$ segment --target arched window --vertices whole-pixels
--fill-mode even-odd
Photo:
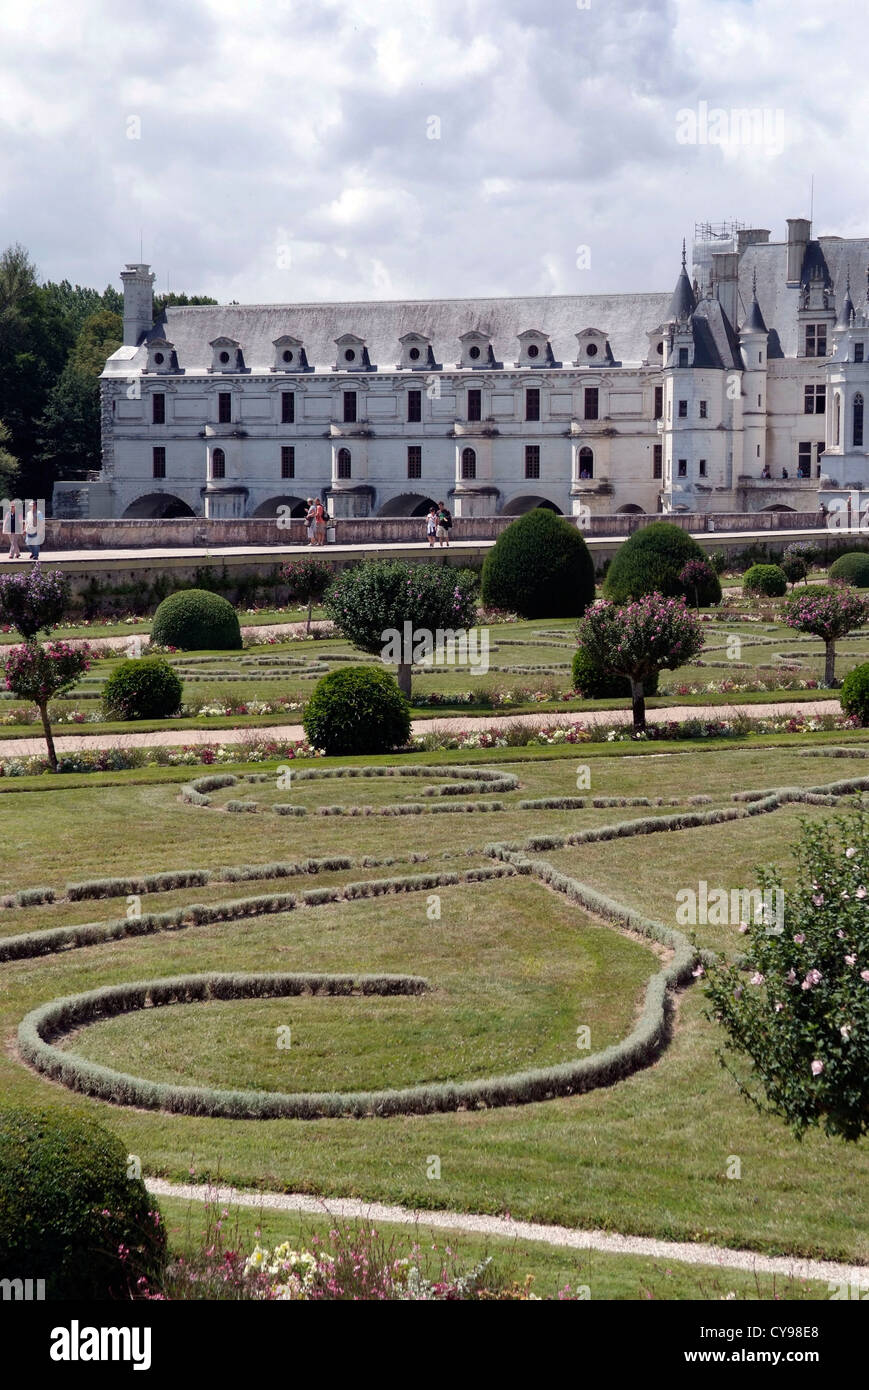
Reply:
[[[225,478],[225,454],[223,449],[218,447],[213,450],[212,455],[212,479],[221,479]]]
[[[582,480],[591,480],[594,476],[594,457],[592,449],[584,446],[579,450],[578,461],[579,478]]]
[[[863,395],[858,392],[853,399],[852,434],[852,443],[854,447],[862,447],[863,443],[863,420],[864,408]]]
[[[349,450],[343,447],[338,451],[337,460],[337,477],[340,479],[347,479],[351,478],[351,455]]]
[[[462,451],[461,460],[461,476],[463,480],[472,480],[476,478],[476,455],[474,449],[467,447]]]

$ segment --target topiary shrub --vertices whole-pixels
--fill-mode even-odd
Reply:
[[[484,606],[512,611],[526,618],[580,617],[594,600],[594,565],[584,539],[570,522],[545,508],[536,508],[520,517],[503,532],[487,555],[482,570],[481,595]]]
[[[683,597],[694,602],[693,587],[689,590],[679,577],[689,560],[706,561],[706,555],[689,533],[672,523],[662,521],[651,523],[638,529],[618,550],[607,573],[603,588],[605,597],[619,605],[655,592],[667,597]],[[709,576],[697,594],[701,607],[720,603],[721,588],[718,576],[711,567]]]
[[[831,581],[844,582],[860,588],[869,588],[869,553],[863,552],[848,552],[837,559],[830,567],[828,574]]]
[[[202,589],[190,589],[180,591],[163,600],[156,610],[152,624],[151,639],[157,645],[185,650],[236,650],[242,647],[241,633],[236,612],[230,603],[218,595]]]
[[[629,698],[631,694],[631,685],[628,676],[607,674],[581,646],[574,654],[572,666],[573,687],[586,699],[602,699]],[[646,696],[654,696],[658,691],[659,671],[654,671],[643,680],[643,688]]]
[[[143,1277],[152,1288],[158,1284],[166,1261],[166,1236],[155,1201],[149,1197],[141,1177],[128,1177],[128,1156],[119,1140],[91,1117],[58,1109],[49,1112],[20,1107],[0,1108],[0,1279],[44,1279],[46,1298],[87,1300],[129,1297],[144,1290],[136,1284]]]
[[[806,582],[808,577],[808,562],[799,554],[788,555],[786,551],[781,562],[781,568],[786,578],[793,588],[799,581]]]
[[[869,663],[863,663],[847,673],[842,683],[840,697],[840,701],[843,712],[849,716],[856,716],[865,728],[869,723]]]
[[[784,570],[776,564],[755,564],[745,574],[743,580],[743,588],[745,593],[752,595],[770,597],[781,597],[786,593],[788,581]]]
[[[103,695],[104,711],[108,717],[125,720],[153,718],[167,718],[177,713],[180,708],[183,688],[181,679],[167,661],[158,657],[125,660],[115,670],[105,684]]]
[[[409,704],[400,691],[394,678],[383,668],[372,666],[357,666],[332,672],[319,680],[304,711],[303,723],[306,734],[312,745],[330,755],[384,753],[406,744],[410,736]]]

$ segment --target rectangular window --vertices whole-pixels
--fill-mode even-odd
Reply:
[[[707,461],[701,458],[698,462],[698,475],[705,478],[707,475]]]
[[[421,390],[410,390],[407,396],[407,418],[408,422],[419,423],[422,419],[422,394]]]
[[[798,444],[798,460],[797,475],[801,478],[809,478],[811,473],[811,463],[812,445],[811,441],[805,441]]]
[[[166,477],[166,450],[164,446],[155,446],[153,449],[153,477],[162,479]]]
[[[540,479],[540,445],[529,445],[525,447],[525,475],[526,479]]]
[[[861,342],[854,344],[854,363],[862,363],[864,360],[864,344]]]
[[[344,423],[355,423],[357,420],[357,393],[354,391],[343,391],[343,419]]]
[[[410,479],[418,479],[422,477],[422,446],[408,446],[407,453],[407,477]]]
[[[165,393],[154,393],[152,397],[152,423],[157,424],[165,424]]]
[[[708,420],[709,416],[709,401],[700,401],[700,420]]]
[[[662,459],[663,447],[660,443],[653,446],[653,479],[660,479],[662,476]]]
[[[480,421],[482,417],[482,394],[480,389],[469,389],[467,393],[467,418],[469,422]]]
[[[663,419],[663,386],[656,386],[654,389],[654,419]]]
[[[825,324],[806,324],[805,355],[809,357],[822,357],[827,355],[827,329]]]
[[[584,418],[588,420],[595,420],[599,418],[599,388],[585,388],[584,395]]]
[[[218,392],[218,422],[224,424],[232,422],[232,394],[229,392]]]
[[[290,479],[295,477],[295,446],[281,446],[281,477],[285,479]]]
[[[678,418],[687,418],[688,414],[688,404],[687,400],[678,400]]]
[[[525,417],[526,421],[540,421],[540,392],[538,388],[528,388],[525,393]]]
[[[677,474],[678,478],[683,478],[687,477],[687,459],[678,459]]]
[[[281,423],[286,424],[291,424],[295,422],[295,396],[294,392],[281,392]]]
[[[824,414],[826,406],[826,385],[806,385],[804,389],[804,414]]]
[[[678,355],[678,363],[679,367],[689,367],[689,351],[687,347],[680,347]]]

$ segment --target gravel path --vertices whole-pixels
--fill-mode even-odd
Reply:
[[[253,1192],[224,1187],[172,1183],[161,1179],[148,1179],[145,1184],[152,1195],[195,1201],[209,1200],[251,1209],[282,1211],[404,1225],[412,1225],[545,1243],[552,1246],[614,1254],[628,1254],[704,1266],[778,1275],[786,1278],[807,1279],[855,1284],[869,1289],[869,1267],[785,1256],[766,1256],[750,1251],[697,1243],[668,1241],[515,1220],[508,1218],[447,1211],[417,1210],[347,1198],[319,1198],[308,1195]]]
[[[217,743],[226,744],[240,743],[259,737],[284,741],[302,740],[305,736],[301,723],[237,728],[208,728],[135,733],[54,735],[57,753],[103,748],[172,747]],[[630,710],[583,711],[512,715],[508,712],[482,717],[437,717],[414,720],[412,726],[413,733],[476,731],[517,723],[537,727],[574,724],[630,724],[632,716]],[[808,703],[812,714],[840,713],[839,700],[832,699],[807,702],[788,702],[739,706],[680,706],[647,711],[647,721],[651,723],[690,719],[715,720],[741,711],[754,718],[806,713]],[[0,739],[0,756],[26,756],[44,753],[44,739],[40,736],[31,738]]]

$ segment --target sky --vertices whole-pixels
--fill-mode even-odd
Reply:
[[[141,254],[156,272],[156,287],[251,303],[669,290],[678,272],[682,236],[693,239],[695,223],[738,219],[784,240],[787,217],[809,216],[813,174],[815,234],[869,235],[869,83],[865,82],[866,0],[838,0],[832,9],[810,0],[511,0],[150,0],[145,6],[112,0],[15,0],[0,7],[0,245],[24,243],[44,278],[104,287]]]

